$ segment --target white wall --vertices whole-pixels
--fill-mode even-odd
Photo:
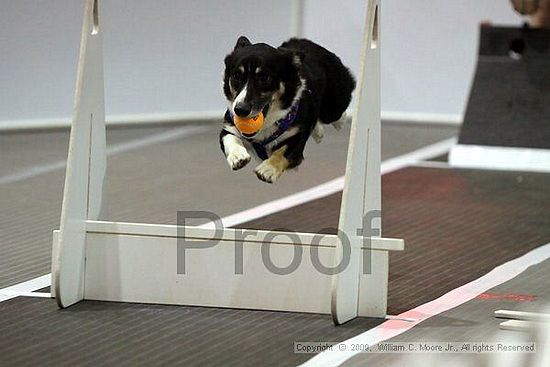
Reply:
[[[382,61],[381,81],[382,95],[382,110],[415,113],[462,114],[468,94],[477,56],[478,36],[478,25],[483,20],[490,19],[497,24],[519,24],[522,19],[513,12],[508,0],[382,0],[382,29],[381,33]],[[307,36],[322,43],[339,54],[345,62],[357,70],[359,59],[358,49],[362,35],[360,30],[364,21],[366,0],[309,0],[306,4],[305,31]]]
[[[103,0],[103,22],[104,35],[107,114],[131,114],[215,110],[221,110],[225,105],[221,91],[221,76],[224,56],[232,47],[238,35],[247,34],[252,40],[278,44],[288,36],[290,0],[280,1],[237,0],[231,1],[207,0],[196,1],[166,0]],[[477,51],[478,22],[483,19],[492,19],[498,23],[519,23],[520,19],[511,10],[507,0],[383,0],[382,21],[382,110],[389,111],[462,114],[471,79]],[[65,118],[71,115],[83,4],[82,0],[0,0],[0,121],[31,119]],[[342,59],[356,71],[365,9],[365,0],[307,0],[305,15],[305,35],[341,55]]]
[[[278,44],[287,37],[289,28],[290,0],[268,2],[253,0],[226,1],[212,0],[191,1],[173,0],[102,0],[107,114],[130,114],[214,110],[221,110],[225,107],[221,86],[224,55],[231,51],[240,34],[247,34],[252,39]],[[0,0],[0,120],[34,119],[66,117],[71,116],[84,0]]]

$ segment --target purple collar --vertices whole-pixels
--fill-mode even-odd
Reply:
[[[251,141],[254,148],[259,154],[260,158],[265,159],[267,158],[267,154],[265,151],[265,147],[277,139],[292,126],[297,116],[299,108],[300,102],[298,99],[292,106],[290,110],[287,115],[283,118],[275,122],[276,128],[274,132],[269,137],[262,141],[258,142],[252,142],[253,137],[249,138],[241,134],[244,138]],[[231,109],[228,109],[228,116],[232,122],[234,117]]]
[[[295,120],[297,116],[299,108],[299,99],[291,108],[288,114],[283,118],[275,122],[276,128],[272,135],[260,142],[256,142],[256,144],[260,144],[261,146],[265,146],[271,143],[281,136],[285,132],[291,127]]]

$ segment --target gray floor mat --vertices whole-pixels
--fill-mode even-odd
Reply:
[[[522,340],[526,336],[521,333],[499,329],[499,323],[503,321],[492,316],[494,311],[500,309],[539,312],[547,312],[550,305],[550,289],[547,281],[550,277],[550,259],[530,268],[515,278],[486,292],[479,297],[460,306],[431,318],[427,320],[410,330],[387,341],[392,342],[419,342],[423,341],[438,342],[496,342],[510,340]],[[421,366],[426,363],[426,359],[417,354],[403,353],[401,354],[359,354],[342,365],[346,367],[375,366]],[[453,362],[459,365],[474,366],[483,365],[489,356],[470,354],[446,354],[441,356],[440,362],[445,361],[445,364]],[[536,346],[543,349],[543,344]]]
[[[322,145],[309,144],[306,153],[306,160],[297,172],[290,172],[276,185],[268,185],[256,179],[252,172],[252,165],[236,173],[229,170],[219,150],[218,141],[218,126],[212,125],[212,131],[111,156],[108,161],[107,191],[108,215],[103,219],[157,223],[175,223],[176,210],[211,210],[221,216],[228,215],[276,199],[321,183],[343,174],[344,170],[349,129],[339,132],[328,128]],[[0,288],[8,286],[48,273],[51,259],[51,232],[59,226],[64,176],[64,168],[14,183],[0,185]],[[46,133],[4,134],[0,136],[0,177],[22,169],[66,158],[68,133],[64,131]],[[395,156],[454,135],[457,128],[389,125],[382,128],[383,158]],[[131,128],[109,130],[107,136],[110,145],[169,131],[175,127]]]
[[[311,355],[293,353],[294,341],[305,341],[316,340],[321,336],[337,341],[351,337],[376,325],[381,321],[370,319],[357,319],[341,327],[335,328],[329,315],[306,314],[193,307],[147,305],[85,301],[65,310],[59,310],[54,300],[21,297],[0,303],[0,353],[3,366],[35,366],[39,360],[44,365],[67,366],[201,366],[258,366],[269,367],[294,366],[307,360]]]

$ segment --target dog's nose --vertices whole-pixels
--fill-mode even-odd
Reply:
[[[246,104],[237,104],[239,105],[235,106],[234,111],[235,114],[240,117],[244,117],[248,116],[251,112],[251,106],[250,106]]]

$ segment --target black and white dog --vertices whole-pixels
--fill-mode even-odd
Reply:
[[[245,166],[251,159],[250,152],[255,153],[263,162],[255,168],[255,173],[260,180],[270,183],[275,182],[285,170],[296,167],[302,162],[305,145],[310,135],[319,143],[323,136],[323,124],[332,124],[338,129],[341,125],[340,119],[350,103],[355,85],[355,80],[348,69],[335,54],[306,39],[292,39],[275,48],[263,43],[252,44],[246,37],[240,36],[231,54],[226,56],[223,89],[229,105],[224,118],[224,124],[220,136],[221,147],[231,168],[237,170]],[[253,135],[242,134],[234,125],[233,116],[249,118],[258,115],[262,111],[264,115],[263,127]]]

